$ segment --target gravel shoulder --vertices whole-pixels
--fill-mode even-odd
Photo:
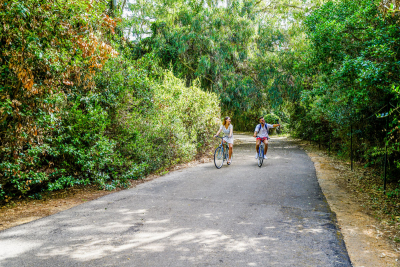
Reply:
[[[318,181],[332,211],[336,213],[338,224],[343,235],[348,253],[354,267],[369,266],[400,266],[399,261],[399,255],[396,243],[390,241],[388,233],[393,233],[393,231],[388,231],[387,226],[382,224],[382,222],[369,215],[365,207],[368,206],[354,187],[354,185],[347,183],[352,176],[349,164],[330,157],[323,151],[308,143],[299,141],[299,145],[304,149],[314,163],[317,175]]]

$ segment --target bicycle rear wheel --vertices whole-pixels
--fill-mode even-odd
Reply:
[[[220,169],[221,168],[223,164],[224,158],[223,152],[221,146],[220,146],[215,150],[214,157],[214,163],[217,169]]]
[[[264,155],[264,151],[263,147],[260,146],[259,152],[258,155],[258,166],[261,167],[263,163]]]

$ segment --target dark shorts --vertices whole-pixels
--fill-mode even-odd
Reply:
[[[263,143],[264,140],[268,140],[270,138],[266,137],[258,137],[257,140],[261,140]]]

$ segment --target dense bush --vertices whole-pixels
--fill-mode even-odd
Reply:
[[[78,122],[77,116],[86,112],[85,108],[79,108],[70,96],[86,95],[94,91],[95,85],[93,81],[95,74],[109,58],[116,56],[117,52],[107,43],[103,36],[114,32],[115,22],[105,14],[107,4],[103,0],[95,3],[70,1],[42,1],[38,0],[18,1],[11,0],[0,3],[0,46],[1,50],[0,59],[0,159],[0,199],[39,190],[44,183],[51,188],[60,188],[60,184],[83,183],[64,175],[67,172],[52,159],[60,155],[60,150],[55,143],[65,137],[70,142],[77,142],[76,138],[81,132],[74,126],[66,124],[71,121]],[[101,124],[106,118],[100,108],[96,105],[91,108],[91,113],[102,119]],[[56,131],[63,131],[63,137],[52,137]],[[70,157],[86,157],[82,153],[77,155],[70,151]],[[73,106],[69,115],[64,111]],[[70,149],[66,143],[64,151]],[[52,177],[60,177],[61,181]],[[91,118],[84,118],[87,122]]]
[[[172,146],[176,146],[175,152],[177,157],[181,157],[185,161],[191,158],[199,152],[203,152],[212,139],[212,135],[220,123],[219,116],[220,118],[219,102],[216,94],[204,92],[200,88],[198,82],[194,82],[191,87],[186,87],[183,81],[175,77],[171,71],[165,72],[163,81],[155,86],[155,96],[154,103],[160,107],[160,116],[152,123],[162,132],[169,132],[169,140],[173,142]]]
[[[214,129],[219,113],[218,98],[214,95],[200,91],[196,86],[187,87],[178,79],[158,68],[158,59],[151,53],[137,61],[130,59],[131,52],[124,39],[113,35],[116,22],[107,16],[107,2],[65,1],[66,2],[30,0],[21,2],[7,1],[0,4],[1,26],[5,30],[0,33],[1,43],[0,67],[1,73],[0,102],[0,201],[19,196],[29,196],[40,197],[41,192],[61,189],[72,186],[94,184],[103,189],[112,189],[118,186],[127,186],[130,179],[136,179],[148,173],[181,161],[191,160],[195,154],[206,148],[210,137],[210,128]],[[190,116],[181,113],[182,109],[189,112]]]
[[[400,83],[399,76],[395,74],[400,72],[399,57],[398,50],[400,46],[399,13],[394,10],[394,6],[384,5],[382,1],[370,0],[356,1],[343,0],[339,1],[328,1],[310,14],[305,21],[306,32],[310,41],[310,46],[301,61],[297,63],[297,79],[301,81],[302,88],[301,97],[292,107],[292,114],[291,118],[296,135],[309,140],[315,140],[346,157],[350,157],[351,147],[351,136],[353,143],[353,155],[356,160],[378,167],[383,166],[386,150],[388,154],[388,170],[393,181],[398,181],[400,172],[400,134],[399,129],[400,119],[399,115],[400,95],[398,90]]]
[[[164,71],[158,68],[157,58],[152,53],[132,62],[130,66],[121,68],[125,73],[125,90],[122,95],[115,119],[112,135],[120,141],[119,150],[124,157],[144,167],[145,174],[179,162],[185,162],[192,159],[197,154],[208,148],[212,135],[211,131],[215,130],[217,122],[219,124],[220,111],[218,99],[215,94],[204,92],[197,86],[186,87],[183,81],[177,78],[169,71]]]

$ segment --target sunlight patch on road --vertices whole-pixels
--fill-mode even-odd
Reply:
[[[322,229],[307,229],[303,230],[299,230],[299,233],[306,232],[304,233],[308,233],[319,234],[324,233],[324,230]]]
[[[199,257],[201,257],[203,253],[207,253],[211,250],[224,250],[228,252],[244,252],[249,250],[257,252],[260,252],[260,242],[266,239],[273,241],[277,239],[264,236],[251,238],[245,237],[233,237],[225,234],[218,230],[210,229],[197,232],[190,231],[190,229],[180,228],[168,231],[165,228],[159,227],[147,229],[147,232],[139,232],[116,238],[115,237],[104,239],[98,239],[95,233],[85,240],[79,238],[69,239],[65,245],[59,249],[52,246],[42,246],[38,255],[41,257],[58,257],[62,256],[71,258],[80,261],[87,261],[102,258],[106,255],[112,254],[124,251],[130,251],[133,253],[141,253],[146,252],[158,253],[167,249],[179,249],[183,247],[190,247],[196,244],[200,244]],[[16,257],[18,254],[14,254],[10,257]],[[18,252],[23,254],[26,250]],[[33,247],[27,246],[27,250]],[[40,246],[40,243],[35,246]]]
[[[170,221],[170,219],[156,220],[148,219],[147,221],[146,219],[146,224],[158,224],[158,223],[162,224],[169,223]]]
[[[133,210],[127,209],[121,209],[117,211],[126,215],[133,214],[146,214],[148,212],[147,209],[142,209],[131,211]]]
[[[18,243],[5,240],[3,241],[4,240],[0,241],[0,262],[7,259],[8,258],[15,258],[19,256],[21,254],[26,253],[26,252],[41,246],[43,242],[31,241],[21,241],[21,239]]]

